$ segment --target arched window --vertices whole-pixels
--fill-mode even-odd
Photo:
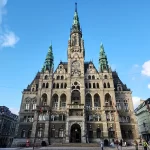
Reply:
[[[88,79],[91,79],[91,76],[89,74]]]
[[[43,129],[41,128],[39,128],[38,131],[37,135],[40,139],[42,137],[43,133]]]
[[[32,88],[32,92],[36,89]]]
[[[25,138],[26,136],[25,130],[22,130],[21,135],[22,138]]]
[[[66,106],[66,95],[64,94],[63,93],[60,97],[60,107],[65,108]]]
[[[107,79],[108,78],[106,74],[104,77],[104,79]]]
[[[85,88],[88,88],[87,83],[85,83]]]
[[[57,80],[61,79],[60,78],[60,76],[57,76]]]
[[[64,88],[67,88],[67,84],[65,82]]]
[[[61,80],[65,79],[64,78],[64,76],[61,76]]]
[[[91,88],[91,83],[89,83],[89,88]]]
[[[57,108],[58,106],[58,95],[56,94],[54,94],[52,98],[52,106],[53,108]]]
[[[105,106],[112,106],[112,102],[111,97],[109,93],[108,92],[105,96]]]
[[[25,108],[25,110],[29,110],[30,108],[30,102],[28,101],[26,101]]]
[[[46,74],[44,78],[46,81],[48,78],[48,76]]]
[[[58,82],[56,88],[59,88],[59,84]]]
[[[35,110],[36,108],[36,101],[33,101],[32,108],[32,110]]]
[[[48,82],[47,84],[46,82],[46,88],[50,87],[49,86]]]
[[[91,109],[92,107],[92,98],[91,94],[88,93],[86,96],[86,100],[85,101],[86,105],[86,109]]]
[[[106,88],[106,83],[105,84],[104,82],[103,87]]]
[[[63,88],[63,83],[61,83],[61,88]]]
[[[59,129],[59,137],[61,137],[62,138],[64,134],[64,133],[63,129]]]
[[[133,135],[131,130],[129,130],[128,133],[128,138],[132,139]]]
[[[107,83],[107,88],[110,88],[110,83]]]
[[[99,88],[99,83],[97,83],[97,88]]]
[[[27,117],[25,116],[24,115],[23,122],[27,122]]]
[[[92,79],[95,79],[95,76],[93,74]]]
[[[93,88],[96,88],[95,83],[93,83]]]
[[[27,138],[30,138],[31,136],[32,130],[29,130],[28,133]]]
[[[100,103],[100,96],[96,93],[94,96],[94,107],[96,108],[101,106]]]
[[[43,83],[42,87],[45,88],[45,83]]]
[[[99,128],[97,128],[97,138],[100,138],[101,136],[101,129]]]
[[[80,90],[80,86],[76,86],[76,89]]]
[[[42,97],[42,104],[43,106],[47,105],[47,94],[43,94]]]

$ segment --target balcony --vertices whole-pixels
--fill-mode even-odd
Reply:
[[[68,104],[67,108],[70,109],[84,109],[84,104]]]
[[[104,111],[115,111],[116,109],[112,106],[106,106],[108,105],[104,106]]]

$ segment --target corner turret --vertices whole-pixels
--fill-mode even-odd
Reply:
[[[42,70],[42,72],[45,72],[47,69],[49,72],[53,72],[54,66],[54,58],[52,48],[52,43],[50,46],[47,54],[46,57]]]
[[[109,72],[109,67],[106,54],[105,53],[103,44],[101,44],[100,49],[99,62],[100,68],[100,72],[104,72],[105,71]]]

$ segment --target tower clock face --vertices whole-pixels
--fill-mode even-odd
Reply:
[[[80,69],[80,65],[79,61],[74,61],[71,66],[72,70],[71,68],[72,72],[72,75],[80,75],[80,71],[81,73]]]

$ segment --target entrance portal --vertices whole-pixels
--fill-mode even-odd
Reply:
[[[73,124],[71,127],[70,141],[72,143],[81,143],[81,128],[79,124]]]

